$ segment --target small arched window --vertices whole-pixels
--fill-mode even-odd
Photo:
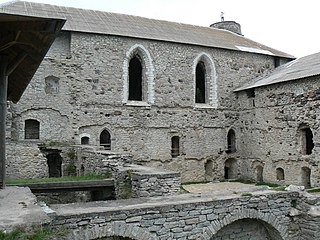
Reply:
[[[106,129],[102,131],[100,135],[100,146],[102,146],[107,150],[111,150],[111,136],[109,132],[110,131],[107,131]]]
[[[139,55],[136,55],[130,60],[129,65],[129,95],[128,100],[141,101],[143,100],[143,81],[142,70],[143,70],[141,61],[138,56]]]
[[[82,137],[81,138],[81,144],[84,145],[88,145],[90,140],[90,138],[86,136]]]
[[[179,136],[173,136],[171,139],[171,154],[172,158],[175,158],[179,156],[180,154],[180,140]]]
[[[235,131],[232,129],[231,128],[228,132],[227,137],[227,153],[231,153],[236,152],[236,140]]]
[[[40,122],[36,120],[32,119],[29,119],[25,120],[25,139],[39,139],[40,135]]]
[[[199,62],[196,67],[196,85],[195,102],[198,103],[205,103],[207,102],[206,79],[206,73],[205,66],[203,62]]]
[[[282,168],[277,168],[276,171],[276,177],[278,181],[281,181],[285,179],[284,169]]]

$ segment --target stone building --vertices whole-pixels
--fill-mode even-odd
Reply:
[[[236,178],[251,178],[261,181],[283,182],[319,186],[316,155],[317,149],[317,90],[317,76],[299,73],[312,73],[314,57],[291,62],[295,57],[245,38],[241,33],[240,25],[234,22],[225,22],[228,31],[223,29],[223,23],[215,24],[210,27],[202,27],[126,15],[19,1],[1,5],[0,11],[33,16],[46,16],[63,18],[67,20],[60,35],[54,43],[17,106],[10,104],[7,128],[8,154],[8,176],[13,177],[31,177],[58,176],[67,170],[70,161],[77,167],[77,173],[91,171],[94,167],[80,152],[89,150],[96,153],[101,149],[110,154],[131,155],[135,163],[179,171],[184,181],[218,180]],[[304,70],[296,68],[299,64]]]

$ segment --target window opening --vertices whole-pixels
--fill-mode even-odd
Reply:
[[[107,150],[111,150],[111,136],[109,132],[110,131],[104,130],[103,130],[100,135],[100,145],[102,146]]]
[[[206,101],[206,79],[205,66],[203,62],[199,62],[196,67],[196,91],[195,102],[198,103],[205,103]]]
[[[312,151],[314,147],[313,136],[313,134],[310,128],[305,128],[304,130],[303,128],[304,136],[304,150],[306,151],[304,151],[306,155],[308,155],[312,154]]]
[[[236,142],[235,131],[232,129],[230,129],[227,135],[227,153],[231,153],[236,152]]]
[[[30,119],[26,120],[25,121],[25,139],[39,139],[40,131],[40,122],[36,120]]]
[[[276,176],[278,181],[281,181],[285,179],[284,171],[283,168],[277,168],[276,171]]]
[[[137,56],[135,56],[130,60],[129,65],[129,98],[127,99],[132,100],[141,101],[143,100],[143,96],[142,90],[143,86],[142,81],[142,66],[141,62]]]
[[[84,145],[88,145],[89,143],[89,137],[85,137],[87,136],[81,138],[81,144]]]
[[[306,188],[310,188],[311,186],[311,169],[307,167],[302,167],[302,185],[306,187]]]
[[[172,158],[174,158],[178,156],[179,156],[180,149],[178,148],[180,148],[179,144],[180,146],[179,139],[180,141],[179,136],[173,136],[171,140],[171,143],[172,147],[171,152]]]

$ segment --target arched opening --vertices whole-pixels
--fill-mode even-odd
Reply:
[[[111,136],[109,132],[110,131],[107,131],[106,129],[102,131],[100,135],[100,146],[102,146],[105,148],[103,149],[110,150],[111,150]]]
[[[86,136],[82,137],[81,138],[81,145],[88,145],[89,143],[90,138]]]
[[[179,136],[173,136],[171,139],[171,154],[172,158],[175,158],[179,156],[180,154],[180,140]]]
[[[142,64],[138,56],[136,55],[130,60],[129,65],[129,95],[128,100],[142,101],[143,99],[143,83],[142,68]]]
[[[256,167],[256,178],[257,182],[263,182],[263,166],[259,165]]]
[[[224,178],[227,179],[236,179],[237,177],[237,161],[234,159],[229,159],[227,160],[226,160],[224,168]]]
[[[278,181],[281,181],[285,179],[284,169],[279,167],[279,168],[276,169],[276,177]]]
[[[26,120],[25,121],[25,139],[39,139],[40,135],[40,122],[36,120],[30,119]]]
[[[307,167],[302,167],[301,172],[301,181],[302,185],[306,187],[306,188],[310,188],[311,186],[311,169]]]
[[[246,218],[244,219],[238,220],[224,227],[217,232],[210,240],[227,239],[240,239],[269,240],[281,240],[283,239],[278,231],[274,227],[267,223],[263,221],[255,219],[250,219]]]
[[[59,153],[59,150],[51,150],[53,151],[46,156],[47,160],[48,167],[49,171],[49,177],[61,177],[62,175],[62,167],[61,169],[62,163],[62,158]]]
[[[312,152],[314,148],[313,134],[311,129],[305,124],[301,124],[299,128],[299,136],[300,142],[301,154],[305,155],[309,155],[313,153]]]
[[[236,152],[236,140],[235,131],[232,129],[231,128],[228,132],[227,137],[227,153],[231,153]]]
[[[203,62],[199,62],[196,67],[196,85],[195,98],[195,102],[198,103],[206,103],[207,94],[206,93],[206,75],[205,66]]]

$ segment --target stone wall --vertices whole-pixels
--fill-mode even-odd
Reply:
[[[263,166],[263,180],[273,182],[302,185],[308,186],[307,182],[309,181],[312,187],[320,185],[319,162],[319,119],[319,114],[320,94],[318,90],[320,86],[318,77],[311,77],[311,78],[271,85],[255,89],[255,97],[250,99],[245,91],[238,93],[238,100],[240,112],[240,117],[236,128],[238,149],[243,162],[243,173],[249,178],[257,179],[257,166]],[[307,127],[311,129],[313,136],[313,142],[314,146],[310,155],[305,153],[303,139],[303,129]],[[284,180],[277,180],[277,168],[282,168],[284,172]],[[309,168],[311,173],[309,178],[307,172]],[[252,104],[254,100],[254,107]]]
[[[180,172],[183,181],[201,181],[209,178],[213,180],[222,179],[224,174],[224,162],[228,157],[224,151],[227,147],[226,138],[227,131],[237,122],[239,115],[236,111],[237,96],[232,90],[255,77],[263,75],[274,68],[274,60],[272,56],[167,42],[72,32],[68,33],[64,32],[56,41],[38,70],[19,103],[14,106],[11,132],[18,144],[24,137],[24,120],[34,119],[40,122],[40,141],[66,141],[79,144],[82,136],[89,136],[91,145],[99,145],[99,135],[105,129],[111,133],[111,150],[123,154],[132,154],[135,161],[147,165]],[[145,53],[148,71],[152,69],[153,82],[148,85],[152,86],[152,97],[145,102],[132,103],[124,101],[125,92],[126,60],[135,47]],[[210,86],[212,104],[194,104],[195,60],[205,59],[211,67],[216,83]],[[172,158],[171,153],[171,140],[172,136],[180,136],[179,156]],[[212,169],[204,170],[208,161],[214,162]],[[30,164],[36,164],[34,160],[28,159]],[[152,76],[148,73],[148,79]]]
[[[296,238],[296,234],[299,233],[299,229],[291,229],[291,220],[288,213],[293,210],[292,201],[296,201],[298,193],[278,193],[280,192],[248,197],[231,197],[227,199],[220,199],[211,195],[199,197],[192,195],[182,195],[169,197],[155,198],[145,198],[134,200],[124,200],[106,204],[102,203],[86,203],[89,205],[83,205],[79,208],[75,205],[55,205],[51,207],[58,212],[52,224],[53,227],[65,227],[73,231],[71,235],[68,239],[96,239],[109,236],[127,237],[131,239],[209,239],[218,239],[224,236],[234,236],[230,231],[236,231],[244,228],[251,237],[246,239],[269,239],[262,237],[267,236],[274,240],[292,240],[301,238]],[[248,221],[255,224],[258,228],[253,229],[248,226]],[[228,226],[234,226],[238,226],[232,230]]]

